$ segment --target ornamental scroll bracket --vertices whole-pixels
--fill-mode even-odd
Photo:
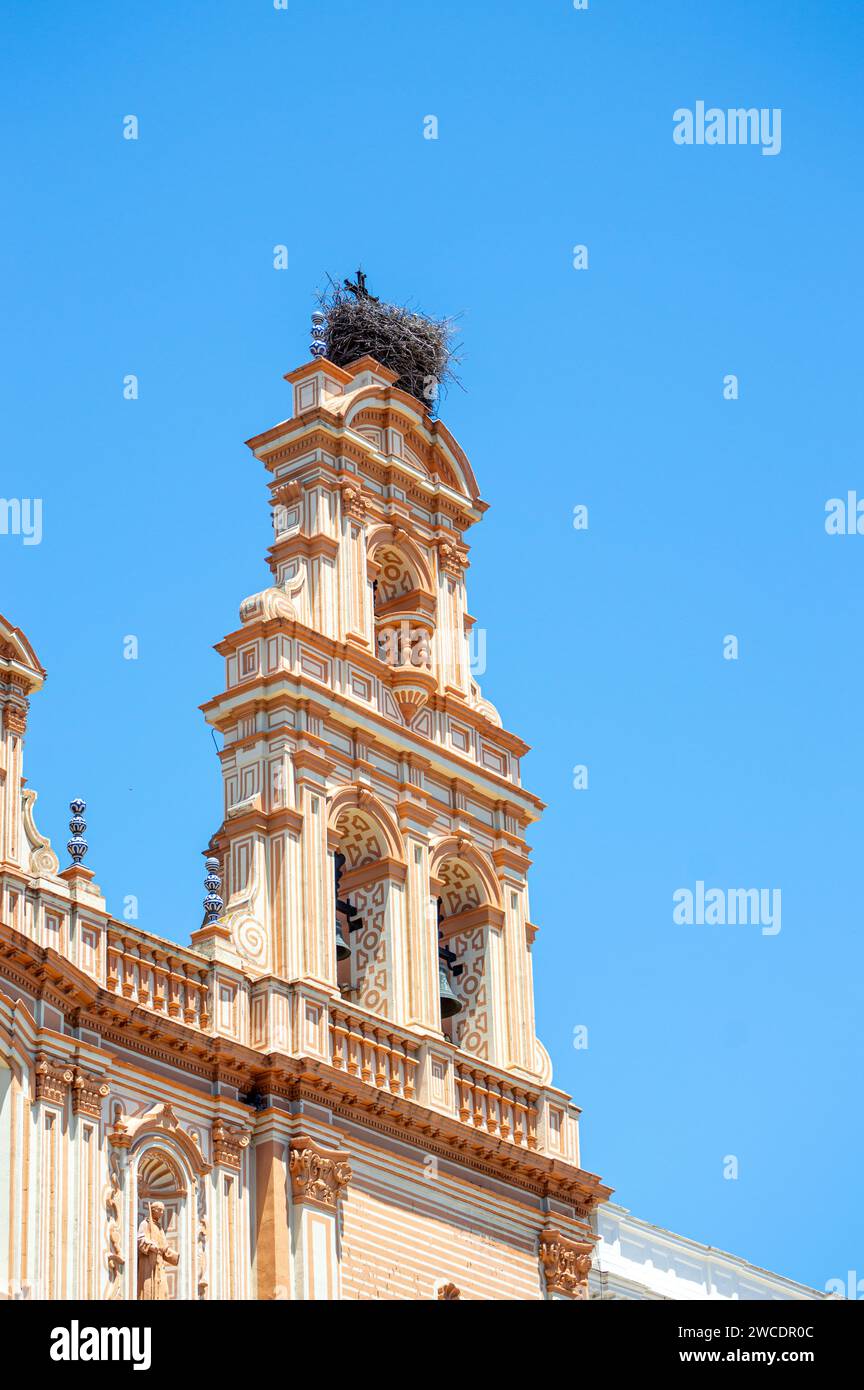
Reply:
[[[591,1242],[574,1241],[565,1237],[555,1229],[548,1228],[540,1233],[539,1257],[544,1271],[547,1291],[551,1294],[572,1299],[588,1299],[588,1278],[592,1263],[593,1246]]]
[[[289,1168],[294,1202],[309,1203],[332,1211],[336,1209],[340,1198],[352,1177],[348,1153],[342,1150],[324,1148],[307,1135],[297,1135],[290,1140]]]

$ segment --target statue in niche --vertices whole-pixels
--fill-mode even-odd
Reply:
[[[163,1226],[164,1206],[161,1202],[148,1203],[148,1217],[141,1222],[138,1231],[138,1299],[149,1301],[161,1301],[169,1298],[166,1266],[177,1266],[179,1262],[179,1251],[170,1246]]]

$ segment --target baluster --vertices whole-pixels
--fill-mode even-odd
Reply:
[[[537,1131],[538,1110],[536,1104],[532,1103],[536,1098],[529,1098],[527,1129],[527,1144],[530,1149],[537,1149]]]
[[[404,1060],[404,1094],[407,1099],[413,1098],[415,1091],[415,1077],[418,1061],[416,1054],[416,1049],[411,1050],[410,1044],[406,1042]]]
[[[514,1142],[520,1146],[523,1144],[525,1129],[525,1121],[527,1114],[527,1109],[521,1098],[526,1094],[517,1088],[514,1092]]]
[[[188,975],[188,972],[184,966],[184,974],[182,990],[183,1006],[183,1013],[184,1021],[188,1024],[193,1024],[195,1020],[194,996],[191,995],[190,983]]]
[[[206,972],[200,972],[200,978],[201,982],[200,1007],[199,1019],[201,1028],[206,1030],[210,1027],[209,993],[208,976]]]
[[[506,1094],[503,1084],[501,1089],[500,1110],[500,1133],[502,1138],[506,1140],[510,1137],[511,1128],[512,1096],[508,1087]]]
[[[362,1037],[361,1048],[361,1078],[365,1083],[369,1084],[372,1074],[371,1056],[372,1050],[372,1046],[369,1040],[369,1031],[368,1026],[365,1022],[361,1024],[361,1033]]]
[[[457,1100],[459,1108],[459,1118],[464,1123],[469,1123],[471,1113],[469,1101],[469,1084],[464,1074],[463,1068],[459,1066],[457,1076]]]
[[[471,1089],[474,1094],[474,1125],[475,1129],[482,1129],[483,1125],[483,1103],[481,1097],[482,1088],[478,1080],[479,1072],[471,1072]]]
[[[389,1067],[391,1092],[397,1096],[407,1094],[408,1076],[408,1064],[406,1052],[395,1035],[390,1035]]]
[[[385,1067],[385,1048],[383,1039],[387,1036],[380,1030],[374,1030],[375,1042],[374,1046],[376,1067],[375,1074],[375,1081],[376,1085],[380,1090],[385,1087],[387,1080],[387,1073]]]
[[[332,1048],[332,1061],[336,1069],[346,1070],[346,1045],[349,1035],[348,1028],[340,1021],[346,1017],[340,1012],[334,1011],[331,1024]]]

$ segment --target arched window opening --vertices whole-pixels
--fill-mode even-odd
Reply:
[[[460,1007],[456,1010],[448,1000],[449,1016],[445,1015],[443,985],[442,981],[442,1029],[457,1047],[489,1061],[493,1051],[493,1015],[489,981],[490,930],[489,925],[489,892],[477,867],[470,859],[455,854],[444,859],[435,872],[440,893],[438,905],[439,974],[444,972]]]
[[[336,819],[337,846],[334,856],[334,879],[337,969],[337,982],[344,996],[369,1011],[389,1017],[393,991],[393,967],[389,920],[391,884],[388,871],[389,855],[385,835],[373,817],[360,807],[346,807]]]
[[[456,954],[446,943],[442,929],[443,901],[439,896],[437,903],[438,972],[439,980],[439,1000],[442,1030],[447,1038],[454,1043],[458,1040],[454,1034],[454,1026],[456,1018],[463,1010],[463,1004],[458,994],[454,990],[452,981],[463,973],[463,966],[459,964]]]

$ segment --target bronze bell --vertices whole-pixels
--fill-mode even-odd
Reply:
[[[439,986],[440,1010],[442,1019],[450,1018],[462,1011],[462,1004],[452,989],[447,969],[443,961],[439,960]]]
[[[337,917],[335,930],[336,944],[336,957],[337,961],[341,961],[349,959],[352,953],[352,949],[344,937],[339,920]]]

